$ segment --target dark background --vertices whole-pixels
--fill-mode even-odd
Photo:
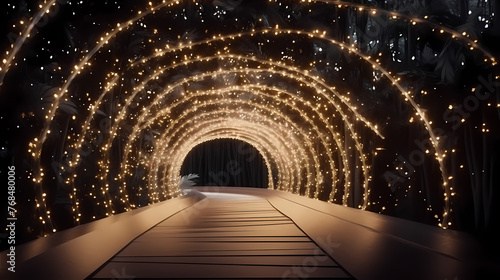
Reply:
[[[268,175],[267,168],[261,155],[254,147],[242,141],[231,139],[218,139],[203,143],[194,148],[187,156],[181,168],[181,174],[185,175],[190,174],[198,174],[200,177],[196,181],[198,186],[231,186],[248,187],[267,188],[268,184]]]

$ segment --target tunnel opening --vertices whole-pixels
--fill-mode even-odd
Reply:
[[[246,142],[234,139],[215,139],[198,145],[189,152],[184,161],[181,168],[181,175],[196,174],[200,175],[195,181],[197,186],[222,186],[243,187],[268,188],[268,171],[264,160],[262,156],[256,148]]]

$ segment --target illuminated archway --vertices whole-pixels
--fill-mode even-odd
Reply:
[[[448,216],[452,210],[451,198],[455,193],[449,170],[454,163],[449,160],[455,149],[442,148],[443,142],[426,110],[425,103],[418,100],[426,92],[414,92],[403,75],[398,75],[383,61],[384,53],[370,53],[356,46],[352,37],[340,40],[327,29],[303,29],[299,27],[261,26],[203,36],[197,40],[178,40],[159,45],[162,37],[146,26],[147,20],[181,9],[184,1],[164,1],[160,3],[151,3],[130,18],[109,28],[90,49],[82,51],[80,57],[57,89],[41,121],[44,125],[38,136],[29,143],[28,152],[34,160],[33,170],[29,173],[36,190],[35,206],[40,210],[39,220],[51,231],[51,214],[46,207],[45,174],[42,152],[48,148],[47,139],[51,137],[62,102],[70,100],[73,83],[80,85],[84,91],[79,97],[84,110],[70,121],[73,132],[68,136],[62,149],[69,161],[63,172],[64,182],[70,189],[74,219],[79,224],[82,214],[80,208],[82,199],[104,208],[107,215],[137,208],[137,192],[149,196],[152,203],[179,195],[178,179],[184,159],[197,146],[214,139],[229,138],[247,142],[259,151],[267,168],[269,187],[362,209],[382,203],[383,199],[371,196],[374,176],[370,166],[390,142],[384,129],[396,121],[383,111],[383,103],[365,104],[371,101],[364,95],[383,90],[409,108],[408,122],[422,130],[427,146],[422,157],[433,162],[432,168],[439,176],[438,183],[443,211],[434,215],[438,224],[445,228],[449,226]],[[465,32],[459,32],[427,20],[362,4],[324,0],[320,1],[300,1],[306,8],[320,3],[339,10],[371,17],[382,14],[388,22],[401,22],[412,26],[429,26],[444,36],[449,36],[479,55],[487,67],[496,65],[495,58]],[[116,58],[112,70],[99,77],[92,76],[107,58],[119,36],[132,34],[135,25],[152,32],[152,39],[140,42],[155,49],[138,57]],[[44,2],[7,53],[0,71],[0,83],[16,61],[15,57],[45,12],[58,3],[54,0]],[[356,86],[346,84],[344,74],[333,75],[329,78],[317,72],[320,63],[331,63],[328,68],[341,74],[344,65],[355,64],[365,71],[366,92],[356,92]],[[340,56],[339,60],[306,57],[305,62],[300,63],[302,48],[320,45]],[[96,163],[92,183],[84,184],[82,163],[89,154]],[[258,48],[249,53],[237,46],[254,43]],[[95,81],[99,84],[99,90],[87,89],[85,81]],[[279,56],[274,56],[274,49],[282,51]],[[201,5],[202,1],[193,1],[194,5]],[[326,53],[321,46],[317,53]],[[121,95],[116,97],[118,88]]]

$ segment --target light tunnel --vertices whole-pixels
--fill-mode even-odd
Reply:
[[[8,223],[0,235],[0,259],[18,263],[17,279],[107,279],[122,278],[153,279],[235,279],[241,276],[269,279],[404,279],[497,279],[500,274],[495,253],[498,249],[498,172],[500,153],[500,110],[498,50],[500,4],[494,1],[447,1],[228,0],[88,1],[59,0],[25,1],[6,1],[0,20],[9,30],[0,46],[0,125],[5,131],[0,137],[0,161],[10,164],[0,174],[8,178],[8,210],[0,218]],[[255,164],[265,178],[259,186],[184,186],[185,178],[196,178],[186,166],[205,155],[200,149],[224,142],[241,161],[249,151],[234,147],[243,143],[258,159],[243,166]],[[223,176],[233,176],[241,166],[224,165]],[[19,243],[12,247],[6,245],[12,239]]]
[[[183,142],[188,138],[179,132],[184,127],[189,127],[189,130],[183,134],[187,135],[203,127],[206,130],[210,131],[213,124],[218,128],[220,137],[224,137],[225,133],[224,128],[229,130],[235,125],[229,124],[233,122],[238,123],[237,119],[230,119],[222,122],[221,118],[213,120],[209,118],[217,118],[217,114],[222,114],[224,118],[228,118],[230,112],[241,119],[249,118],[240,129],[247,133],[256,134],[262,139],[268,135],[273,134],[277,131],[283,135],[278,135],[281,140],[279,145],[274,145],[273,153],[267,150],[267,154],[271,154],[279,152],[279,158],[288,158],[288,160],[281,161],[279,170],[288,170],[292,167],[283,162],[293,162],[289,158],[308,158],[313,163],[306,163],[305,166],[311,165],[315,167],[315,173],[308,172],[307,180],[317,183],[306,183],[306,186],[294,185],[290,180],[290,174],[295,174],[293,181],[298,181],[301,173],[297,171],[291,172],[283,173],[285,183],[280,183],[278,189],[299,189],[304,186],[307,190],[306,195],[310,196],[311,192],[310,187],[314,186],[314,197],[317,198],[322,186],[323,176],[333,175],[331,182],[336,182],[334,162],[332,155],[332,148],[339,151],[343,150],[341,142],[338,138],[340,133],[335,133],[328,122],[319,112],[315,112],[319,108],[311,108],[316,116],[308,117],[295,105],[289,105],[296,103],[296,100],[303,102],[311,107],[310,102],[305,102],[299,98],[293,98],[292,104],[289,100],[273,100],[277,94],[274,95],[260,91],[257,91],[245,100],[239,100],[237,92],[247,91],[255,86],[249,86],[245,85],[242,87],[233,86],[219,91],[211,90],[209,92],[183,93],[186,98],[169,102],[163,99],[162,103],[171,104],[165,108],[159,108],[156,117],[152,117],[151,114],[144,113],[138,118],[139,128],[134,127],[129,139],[125,145],[124,160],[120,166],[125,167],[132,165],[126,163],[130,154],[131,149],[134,138],[149,126],[154,125],[155,120],[165,118],[162,114],[171,115],[177,107],[188,106],[190,112],[184,112],[176,119],[171,121],[169,128],[159,136],[159,152],[160,156],[156,155],[156,151],[151,157],[153,158],[153,166],[160,169],[162,166],[156,164],[157,161],[164,162],[169,158],[183,158],[182,153],[178,156],[176,155],[177,143],[170,144],[171,138],[176,138]],[[179,163],[175,160],[173,166],[177,169],[167,170],[171,171],[163,175],[167,184],[163,184],[166,190],[170,196],[174,195],[175,185],[178,179]],[[272,104],[281,104],[292,107],[296,114],[300,114],[302,119],[297,126],[289,117],[279,111],[285,108],[275,108]],[[312,132],[306,132],[301,127],[304,123],[311,124],[313,130],[320,140],[322,145],[322,150],[313,149],[314,142],[309,139]],[[299,142],[306,144],[309,151],[308,155],[300,154],[283,155],[283,153],[287,154],[297,150],[301,151],[300,145],[292,138],[294,134],[302,136]],[[322,130],[331,132],[329,136],[324,136],[324,134],[311,119],[317,117],[322,120]],[[327,155],[326,161],[329,166],[329,169],[322,167],[316,155]],[[120,125],[118,121],[111,129],[110,135],[115,135]],[[105,151],[109,150],[113,141],[111,136],[104,145]],[[122,201],[126,203],[128,195],[125,187],[119,191],[123,194]],[[109,168],[104,165],[102,178],[106,181]],[[156,100],[160,100],[165,97],[161,94],[156,96],[152,104],[155,104]],[[199,99],[207,98],[207,94],[209,99],[213,95],[216,100],[209,100],[200,101]],[[340,152],[340,156],[344,158],[344,162],[348,164],[345,153]],[[166,156],[162,155],[168,149],[174,150]],[[166,91],[165,96],[177,88],[171,87],[170,91]],[[260,114],[256,117],[252,117],[257,109]],[[101,189],[103,194],[108,191],[105,187]],[[296,163],[296,168],[301,169],[301,164]],[[332,188],[332,193],[329,197],[333,198],[333,191],[338,191]],[[280,90],[278,93],[291,95]],[[148,120],[143,124],[141,122],[147,117]],[[126,107],[119,114],[120,117],[126,109]],[[295,145],[290,148],[289,143],[294,143]],[[264,90],[270,90],[269,87],[263,87]],[[258,103],[264,103],[270,105],[264,106]],[[225,109],[220,112],[220,105]],[[203,121],[204,117],[211,121]],[[256,123],[264,123],[264,125],[256,125]],[[347,201],[348,193],[343,201]],[[130,173],[125,169],[124,174]],[[279,179],[283,172],[279,172]],[[154,106],[148,105],[147,109]],[[166,140],[164,135],[169,135]],[[142,110],[147,113],[150,110]],[[266,118],[266,114],[272,116]],[[232,135],[228,131],[226,135]],[[198,111],[204,112],[200,115]],[[323,108],[329,109],[325,105]],[[118,178],[123,177],[118,174]],[[188,126],[190,123],[195,125]],[[312,168],[307,167],[308,171]],[[190,102],[189,106],[185,104]],[[194,137],[198,137],[196,133]],[[333,139],[337,139],[334,143]],[[337,170],[342,169],[337,167]]]
[[[29,142],[28,152],[35,162],[31,175],[36,195],[35,203],[45,233],[55,232],[46,200],[44,151],[50,149],[48,142],[59,121],[62,105],[70,100],[74,90],[78,87],[80,104],[77,113],[68,121],[72,131],[63,142],[64,164],[59,172],[66,186],[64,195],[71,199],[74,221],[78,224],[82,219],[88,221],[102,216],[103,211],[88,214],[80,209],[82,204],[103,207],[106,216],[137,208],[137,197],[147,193],[153,203],[180,195],[178,184],[182,162],[191,149],[202,143],[215,139],[231,138],[247,142],[261,152],[268,170],[277,170],[276,174],[269,172],[269,188],[286,191],[361,209],[382,211],[383,196],[370,194],[374,188],[381,189],[380,180],[374,185],[373,163],[389,148],[394,133],[385,129],[397,123],[384,109],[384,104],[370,99],[373,92],[382,91],[410,108],[409,125],[422,130],[428,143],[422,161],[431,161],[430,168],[440,176],[436,192],[443,196],[438,205],[444,209],[434,216],[439,226],[446,228],[451,225],[452,198],[455,194],[451,172],[455,165],[450,158],[453,149],[444,146],[433,123],[421,100],[427,91],[413,91],[414,86],[388,64],[383,53],[372,53],[354,39],[359,29],[342,41],[325,28],[310,29],[276,24],[208,34],[208,30],[197,40],[179,38],[162,43],[155,21],[159,17],[178,12],[184,1],[164,1],[156,4],[150,3],[124,21],[114,24],[87,49],[82,51],[78,61],[66,74],[63,82],[57,89],[43,119],[44,124],[39,135]],[[424,19],[363,4],[340,1],[301,1],[300,5],[325,7],[374,20],[409,24],[410,28],[424,26],[450,37],[476,54],[487,68],[497,65],[494,56],[464,32],[459,32]],[[1,71],[3,81],[21,49],[44,14],[60,4],[53,0],[44,2],[8,52]],[[149,40],[138,42],[145,52],[139,56],[108,58],[114,47],[128,36],[133,37],[137,28],[151,33]],[[347,65],[357,65],[366,90],[361,90],[352,83],[347,83],[343,68]],[[314,57],[301,58],[301,54],[305,48],[314,50]],[[321,67],[340,74],[324,75],[317,70]],[[249,44],[256,44],[257,48],[245,49]],[[195,1],[193,5],[203,7],[204,3]],[[435,209],[429,205],[426,210],[435,213]],[[92,176],[91,182],[84,182],[88,176]],[[86,167],[90,158],[93,163]]]
[[[176,184],[178,180],[180,164],[174,160],[174,164],[168,168],[158,163],[186,156],[176,151],[179,149],[186,154],[187,149],[183,147],[179,148],[177,143],[170,144],[172,137],[183,143],[190,133],[208,125],[205,129],[210,131],[212,125],[217,126],[219,138],[231,136],[232,118],[221,123],[218,113],[227,118],[229,113],[236,115],[241,119],[249,118],[239,129],[255,135],[256,130],[261,140],[277,132],[281,134],[276,137],[281,138],[279,144],[274,144],[272,152],[267,148],[266,154],[279,153],[278,182],[276,188],[283,190],[296,190],[305,189],[305,195],[316,198],[324,187],[323,177],[329,176],[328,181],[331,185],[329,197],[330,201],[336,200],[335,195],[342,186],[337,186],[339,179],[335,177],[337,172],[344,175],[342,179],[345,184],[341,200],[346,206],[350,193],[350,171],[343,166],[349,166],[350,162],[339,137],[347,131],[335,132],[334,116],[329,115],[330,106],[326,104],[313,106],[311,101],[275,86],[254,84],[233,85],[218,89],[211,87],[208,91],[181,92],[179,98],[179,89],[190,83],[217,78],[244,78],[248,74],[252,80],[257,76],[270,77],[279,75],[285,78],[299,81],[303,87],[310,88],[318,94],[312,98],[318,100],[322,98],[330,101],[343,121],[347,123],[345,128],[356,143],[359,158],[364,162],[365,156],[349,118],[343,111],[350,109],[356,119],[364,120],[367,127],[372,126],[343,100],[339,100],[347,109],[333,100],[325,91],[337,92],[323,82],[312,76],[300,77],[295,69],[290,75],[281,67],[281,72],[272,68],[260,70],[258,65],[255,69],[249,68],[233,70],[218,70],[193,76],[168,86],[166,90],[156,95],[151,103],[145,105],[125,144],[123,160],[120,166],[123,171],[112,179],[120,186],[120,200],[128,207],[134,207],[129,201],[129,194],[125,182],[127,173],[132,174],[126,167],[136,164],[127,163],[131,154],[140,158],[143,151],[132,152],[133,143],[139,135],[151,127],[159,126],[155,122],[167,124],[168,128],[163,133],[159,133],[158,150],[150,155],[153,163],[145,167],[152,172],[147,183],[156,190],[150,193],[154,196],[153,201],[177,195]],[[144,104],[144,92],[153,92],[147,89],[147,83],[161,78],[162,69],[145,78],[144,82],[134,92],[117,114],[117,120],[110,130],[109,134],[116,137],[123,120],[128,120],[127,113],[133,103],[138,108],[135,98]],[[103,144],[104,157],[100,163],[106,163],[101,168],[103,182],[108,181],[109,163],[108,156],[115,137],[110,137]],[[103,202],[112,214],[112,201],[109,195],[109,184],[104,183],[98,191],[107,199]],[[215,60],[236,60],[234,55],[196,59],[196,62],[211,62]],[[165,170],[160,190],[152,178],[158,178],[155,170],[150,170],[151,167]],[[280,112],[285,109],[301,117],[297,125],[286,115]],[[363,198],[368,194],[368,167],[363,163],[365,178]],[[321,143],[322,149],[313,148],[315,141],[310,141],[312,130]],[[171,117],[178,108],[190,108],[175,119]],[[334,150],[338,152],[342,165],[336,166],[333,154]],[[97,109],[105,95],[111,89],[106,89],[92,109]],[[301,182],[302,168],[307,170],[307,182]],[[189,130],[183,134],[179,130],[191,123]],[[308,153],[304,154],[303,148],[298,143],[306,143]],[[83,143],[85,136],[81,135],[77,143],[78,147]],[[77,152],[74,156],[75,160],[74,167],[78,164],[79,156]],[[187,63],[179,63],[170,68],[185,66]],[[313,127],[304,131],[304,123]],[[318,155],[326,157],[321,164]],[[368,199],[364,198],[362,204],[366,207]],[[311,110],[312,117],[308,117],[306,110]],[[253,117],[256,110],[260,113],[258,117]],[[249,95],[241,100],[238,95]],[[203,121],[209,111],[208,121]],[[302,158],[302,163],[297,162],[297,158]],[[87,123],[94,117],[89,115]],[[299,155],[291,151],[301,151]],[[224,110],[219,113],[221,104]],[[204,112],[200,117],[197,111]],[[294,139],[301,134],[300,140]],[[253,60],[258,63],[263,60]],[[74,197],[78,196],[75,190]]]

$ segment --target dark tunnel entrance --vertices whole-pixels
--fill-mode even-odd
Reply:
[[[184,161],[181,168],[181,175],[185,175],[193,173],[198,174],[200,178],[196,179],[197,186],[229,186],[246,187],[267,188],[268,184],[268,171],[262,156],[253,146],[243,141],[232,139],[217,139],[200,144],[192,149],[187,156]]]

